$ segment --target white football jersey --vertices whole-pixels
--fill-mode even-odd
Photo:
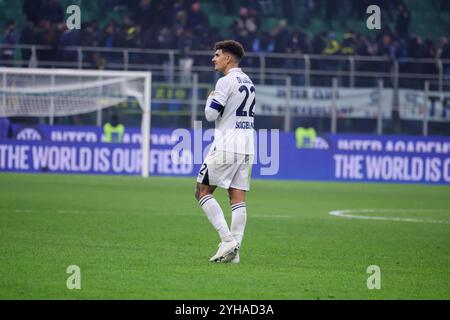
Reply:
[[[205,114],[208,121],[215,120],[214,142],[210,149],[252,155],[255,153],[254,146],[254,138],[255,88],[249,77],[239,68],[231,68],[227,74],[218,80],[213,94],[209,96],[205,108]]]

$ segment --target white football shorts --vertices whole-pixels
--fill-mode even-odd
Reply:
[[[232,188],[249,191],[250,187],[251,169],[253,161],[253,155],[241,154],[217,150],[213,150],[208,153],[201,167],[197,177],[197,182],[207,185],[220,187],[226,189]]]

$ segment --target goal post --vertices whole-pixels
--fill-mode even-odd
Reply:
[[[17,116],[28,117],[57,117],[70,116],[93,112],[114,106],[127,101],[130,96],[136,99],[142,111],[141,127],[142,177],[148,177],[149,170],[151,99],[151,72],[66,69],[11,68],[7,67],[0,67],[0,117],[13,117]]]

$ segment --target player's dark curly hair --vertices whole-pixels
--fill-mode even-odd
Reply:
[[[216,42],[215,45],[215,50],[222,50],[222,52],[226,52],[231,54],[236,57],[237,60],[240,61],[244,55],[244,49],[242,45],[242,44],[237,41],[233,40],[223,40],[225,41]]]

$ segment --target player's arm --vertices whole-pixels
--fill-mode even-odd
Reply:
[[[217,81],[215,90],[210,94],[207,100],[205,107],[205,116],[207,120],[211,122],[216,120],[223,112],[225,106],[228,99],[229,93],[229,86],[225,80],[222,78]]]
[[[206,103],[205,108],[205,116],[207,121],[211,122],[216,120],[223,111],[224,107],[224,106],[220,104],[217,100],[214,99],[214,90],[209,96]]]

